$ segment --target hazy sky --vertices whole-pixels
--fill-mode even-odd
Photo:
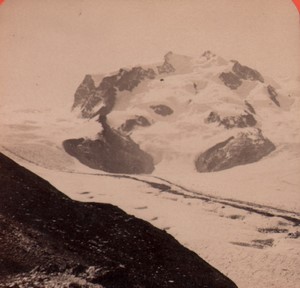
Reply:
[[[191,55],[198,55],[209,49],[227,59],[237,59],[242,63],[258,69],[262,74],[276,77],[281,74],[293,77],[300,72],[300,35],[299,14],[291,0],[120,0],[7,0],[0,7],[0,43],[1,47],[0,60],[0,98],[2,102],[16,99],[19,105],[25,105],[31,102],[39,103],[45,101],[53,103],[61,100],[60,105],[70,106],[74,92],[86,73],[109,72],[124,66],[161,61],[165,53],[171,50],[176,53]]]

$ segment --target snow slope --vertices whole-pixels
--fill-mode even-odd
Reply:
[[[126,120],[141,114],[150,121],[151,125],[146,127],[135,126],[129,133],[131,138],[153,157],[155,165],[154,175],[181,184],[194,191],[229,198],[252,202],[298,212],[300,205],[299,189],[300,185],[300,123],[299,119],[300,97],[300,79],[280,79],[276,81],[264,76],[266,82],[244,80],[241,86],[234,90],[227,88],[219,78],[220,73],[231,70],[234,63],[206,51],[201,57],[194,58],[168,53],[165,57],[176,70],[171,73],[162,73],[154,79],[142,81],[132,92],[126,91],[118,92],[115,106],[107,117],[108,124],[117,130]],[[53,169],[73,171],[85,170],[76,159],[71,157],[64,152],[61,144],[65,139],[82,137],[95,140],[103,127],[94,119],[86,119],[78,118],[78,110],[70,112],[71,104],[64,107],[56,107],[40,110],[27,108],[18,108],[8,105],[0,107],[1,145],[22,157],[39,165]],[[245,99],[255,110],[256,127],[262,130],[265,137],[269,138],[276,146],[276,150],[258,162],[212,173],[196,173],[194,162],[199,154],[217,143],[223,141],[245,129],[241,128],[226,129],[216,123],[207,123],[206,119],[212,110],[223,116],[238,115],[249,109],[245,103]],[[173,114],[165,116],[155,113],[151,106],[161,104],[166,105],[173,110]],[[266,88],[269,84],[276,89],[280,108],[272,102]],[[96,86],[105,75],[93,76]],[[159,66],[157,64],[145,68]]]
[[[265,83],[246,80],[237,90],[231,90],[222,83],[218,76],[221,72],[230,70],[233,63],[216,56],[195,59],[183,58],[175,59],[173,64],[177,67],[177,72],[142,83],[130,93],[126,91],[118,93],[118,100],[113,110],[108,116],[108,124],[117,129],[128,119],[136,115],[143,115],[152,123],[150,127],[136,127],[130,134],[132,139],[153,156],[156,166],[153,174],[130,177],[126,175],[113,175],[85,167],[63,150],[62,141],[69,138],[87,137],[95,140],[102,127],[93,119],[83,119],[68,110],[73,104],[41,110],[30,110],[30,104],[22,110],[8,104],[0,107],[0,146],[1,151],[49,181],[60,190],[77,200],[107,202],[117,205],[127,212],[144,219],[174,235],[179,241],[193,250],[236,282],[239,287],[294,287],[299,281],[299,238],[295,239],[300,228],[286,217],[299,218],[300,204],[300,123],[299,119],[300,97],[300,79],[280,79],[276,82],[265,77]],[[213,173],[197,173],[193,164],[197,155],[219,141],[223,141],[244,128],[225,129],[215,123],[206,123],[205,120],[211,111],[216,111],[225,116],[240,114],[246,109],[245,99],[255,108],[257,125],[276,146],[276,150],[258,162]],[[173,109],[174,113],[166,117],[156,114],[149,106],[163,104]],[[270,84],[276,89],[281,106],[277,107],[269,98],[266,89],[266,84]],[[276,216],[272,217],[245,208],[247,202],[262,206],[259,211],[274,212]],[[168,191],[151,186],[147,181],[172,186]]]
[[[203,258],[233,280],[240,288],[261,287],[285,287],[294,288],[299,281],[300,250],[299,252],[300,236],[299,226],[295,226],[295,222],[289,220],[284,217],[291,215],[279,210],[276,217],[271,217],[245,209],[221,203],[210,197],[187,197],[191,194],[177,186],[172,185],[170,190],[166,189],[168,182],[148,176],[111,175],[106,173],[98,173],[88,168],[79,173],[47,169],[25,161],[6,151],[5,153],[13,158],[18,159],[18,162],[47,180],[72,198],[81,201],[111,203],[118,206],[127,212],[145,220],[175,236],[182,244],[196,252]],[[293,214],[294,219],[300,219],[299,215]],[[266,207],[262,207],[262,211],[271,211]]]

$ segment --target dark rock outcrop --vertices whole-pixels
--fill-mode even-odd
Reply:
[[[148,119],[143,116],[134,116],[136,117],[132,119],[128,119],[121,125],[120,130],[127,133],[128,132],[132,131],[136,126],[146,127],[151,125],[151,124]]]
[[[253,115],[249,113],[233,116],[228,116],[221,118],[217,112],[212,111],[206,119],[205,118],[206,123],[218,123],[223,126],[227,129],[236,128],[240,128],[251,127],[256,126],[257,122]]]
[[[226,86],[233,90],[237,89],[237,88],[243,84],[242,80],[260,81],[260,82],[264,83],[264,79],[260,73],[258,71],[251,68],[247,66],[242,65],[237,61],[232,61],[234,60],[231,61],[235,63],[234,64],[232,68],[232,72],[222,72],[219,76],[219,78],[223,81]]]
[[[75,94],[75,100],[72,109],[74,109],[78,107],[80,111],[83,118],[92,118],[98,115],[107,115],[112,109],[115,103],[115,99],[117,91],[115,84],[117,78],[116,74],[112,76],[104,77],[98,87],[92,87],[91,85],[89,90],[83,89],[85,80],[80,85]],[[96,106],[99,106],[99,108],[95,109]]]
[[[132,69],[128,71],[123,69],[120,70],[118,75],[119,79],[116,83],[116,88],[117,86],[120,91],[128,90],[126,91],[131,91],[140,84],[141,81],[145,79],[153,79],[155,78],[155,74],[154,70],[150,68],[146,70],[141,67],[133,67]]]
[[[150,106],[151,110],[152,108],[153,110],[156,114],[158,114],[162,116],[167,116],[173,114],[174,111],[169,107],[165,105],[159,104],[161,105],[154,105]]]
[[[171,73],[176,71],[176,70],[172,65],[170,62],[170,58],[173,54],[172,52],[168,52],[164,57],[164,63],[162,65],[158,66],[157,67],[159,74],[166,73]]]
[[[206,123],[220,123],[221,119],[220,115],[217,112],[213,111],[212,111],[205,120]]]
[[[138,174],[145,173],[151,173],[154,169],[153,159],[149,154],[141,150],[139,147],[130,137],[121,135],[119,132],[109,127],[106,123],[102,123],[103,127],[103,131],[99,133],[97,139],[95,140],[81,138],[77,139],[68,139],[63,142],[63,146],[66,152],[77,159],[82,163],[94,169],[99,169],[107,172],[116,173]]]
[[[235,63],[232,68],[233,72],[241,79],[255,81],[259,81],[263,83],[264,83],[264,79],[262,76],[258,71],[251,68],[247,66],[241,65],[238,61],[234,61]]]
[[[205,51],[201,56],[205,58],[207,59],[205,60],[210,60],[215,57],[217,56],[212,52],[209,50]]]
[[[76,108],[75,107],[84,105],[88,98],[92,96],[95,91],[96,87],[95,88],[95,83],[91,75],[86,75],[84,79],[77,89],[74,96],[74,103],[72,109]]]
[[[235,288],[235,284],[203,260],[196,254],[180,245],[173,237],[145,222],[127,214],[118,208],[109,204],[85,203],[72,200],[57,190],[46,181],[17,164],[0,153],[0,238],[0,287],[88,287],[125,288],[149,287],[202,288],[206,287],[219,288]]]
[[[90,75],[87,75],[76,91],[74,103],[72,109],[79,107],[82,117],[87,118],[92,118],[98,115],[106,115],[110,113],[114,106],[116,99],[117,91],[131,91],[140,84],[142,80],[149,79],[155,79],[155,74],[154,70],[150,68],[146,70],[141,67],[133,67],[131,70],[120,69],[118,73],[113,75],[104,77],[98,87],[95,87],[94,81]],[[99,109],[95,109],[98,105]]]
[[[278,95],[274,87],[270,85],[268,85],[267,88],[267,90],[269,94],[270,99],[279,107],[280,107],[280,104],[278,100],[277,99]]]
[[[234,116],[229,116],[225,117],[220,121],[220,125],[223,125],[226,129],[237,128],[253,127],[254,126],[258,123],[252,114],[245,113],[247,114],[245,114]]]
[[[240,86],[242,85],[242,82],[238,76],[231,72],[222,72],[219,76],[220,80],[222,80],[224,84],[228,87],[233,90],[235,90]]]
[[[252,114],[256,114],[256,112],[253,106],[246,100],[244,102],[247,108]]]
[[[270,153],[275,149],[275,145],[271,141],[266,138],[264,138],[260,130],[255,129],[250,132],[241,132],[235,137],[231,137],[225,141],[217,144],[204,152],[196,159],[195,165],[198,172],[209,172],[222,170],[234,167],[235,166],[247,164],[255,162],[259,160]]]

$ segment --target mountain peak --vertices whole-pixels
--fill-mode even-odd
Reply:
[[[121,69],[118,73],[104,77],[98,87],[94,87],[89,77],[85,78],[78,91],[86,91],[88,95],[82,95],[86,102],[81,102],[77,99],[78,93],[75,94],[75,101],[81,104],[83,118],[101,117],[105,116],[107,120],[106,124],[110,131],[114,131],[115,139],[125,136],[134,147],[135,142],[141,155],[150,155],[155,169],[166,166],[165,162],[183,157],[185,162],[189,162],[189,167],[194,168],[194,159],[199,155],[217,143],[222,143],[226,139],[236,139],[229,143],[226,149],[230,149],[237,143],[243,143],[239,147],[238,155],[244,151],[242,146],[247,144],[258,156],[244,160],[243,165],[260,159],[274,150],[276,145],[265,145],[261,149],[273,147],[262,152],[256,142],[238,141],[241,137],[237,135],[240,130],[249,127],[262,130],[265,135],[265,123],[274,118],[279,109],[288,109],[293,100],[287,96],[276,85],[276,89],[270,85],[269,78],[264,78],[260,72],[235,60],[227,61],[208,50],[197,58],[177,54],[170,51],[164,55],[164,62],[159,66],[150,65],[145,68],[138,66],[129,70]],[[90,156],[98,157],[102,153],[96,143],[86,141],[80,145],[85,149],[90,150],[90,145],[97,149]],[[117,148],[108,143],[107,148],[107,155],[116,156]],[[142,173],[149,173],[152,169],[138,169]],[[127,169],[122,173],[131,173],[137,169]],[[81,152],[75,157],[79,159],[86,156]],[[132,156],[127,153],[128,158],[126,163],[131,163]],[[238,161],[230,161],[231,165],[236,166]],[[269,129],[266,135],[266,140],[269,133],[274,133]],[[264,140],[264,136],[256,137]],[[76,143],[79,139],[73,139]],[[170,146],[170,140],[174,145]],[[114,163],[116,159],[110,159]]]
[[[189,57],[184,55],[176,54],[171,51],[169,51],[164,57],[164,61],[163,65],[157,67],[158,69],[159,74],[166,73],[174,73],[172,72],[179,73],[185,73],[192,72],[192,57]]]
[[[216,54],[215,54],[209,50],[206,50],[202,55],[202,57],[204,57],[208,60],[212,59],[212,58],[216,57]]]

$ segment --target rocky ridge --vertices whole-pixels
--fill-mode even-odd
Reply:
[[[141,81],[145,79],[154,79],[156,74],[153,69],[148,69],[146,70],[139,66],[129,70],[121,69],[113,75],[104,77],[98,86],[96,87],[93,79],[91,75],[86,75],[83,81],[77,89],[75,93],[75,100],[72,109],[79,108],[81,112],[82,117],[88,118],[92,118],[98,115],[105,116],[112,110],[116,100],[117,91],[131,91],[140,84]]]

